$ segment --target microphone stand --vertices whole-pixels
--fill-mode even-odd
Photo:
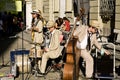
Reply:
[[[23,0],[23,4],[22,8],[23,12],[23,21],[22,34],[22,80],[24,80],[24,52],[23,54],[24,44],[23,38],[24,34],[23,36],[24,26],[26,25],[25,18],[26,20],[25,15],[26,11],[25,13],[26,9],[26,4],[25,0]]]

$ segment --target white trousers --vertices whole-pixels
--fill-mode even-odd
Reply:
[[[46,69],[47,62],[49,58],[54,59],[58,57],[58,56],[55,55],[55,53],[47,52],[42,55],[42,60],[40,69],[42,73],[45,73],[45,69]]]
[[[81,52],[81,57],[85,60],[86,64],[86,73],[85,71],[86,77],[92,77],[93,73],[93,65],[94,65],[92,56],[90,54],[86,49],[82,49]]]

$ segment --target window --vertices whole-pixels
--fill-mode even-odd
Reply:
[[[106,22],[110,20],[112,15],[113,15],[114,12],[115,0],[100,0],[100,15],[103,21],[103,22],[107,23]]]
[[[72,2],[72,0],[65,0],[66,2],[65,1],[66,5],[66,10],[67,12],[72,11],[72,5],[73,7]]]
[[[59,0],[54,0],[54,12],[58,12],[59,10]]]

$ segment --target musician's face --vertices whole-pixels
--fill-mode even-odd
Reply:
[[[50,31],[51,33],[54,29],[54,27],[51,27],[47,29]]]
[[[77,21],[80,21],[80,17],[78,16],[76,17]]]
[[[37,14],[33,13],[32,16],[33,18],[37,17]]]
[[[91,27],[91,33],[93,33],[93,34],[97,32],[97,28],[93,27]]]

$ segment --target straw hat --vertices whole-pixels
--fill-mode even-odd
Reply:
[[[51,20],[49,22],[48,20],[47,27],[48,28],[50,28],[55,26],[55,22]]]
[[[89,24],[93,27],[99,28],[100,27],[100,23],[96,20],[91,21],[91,24]]]

